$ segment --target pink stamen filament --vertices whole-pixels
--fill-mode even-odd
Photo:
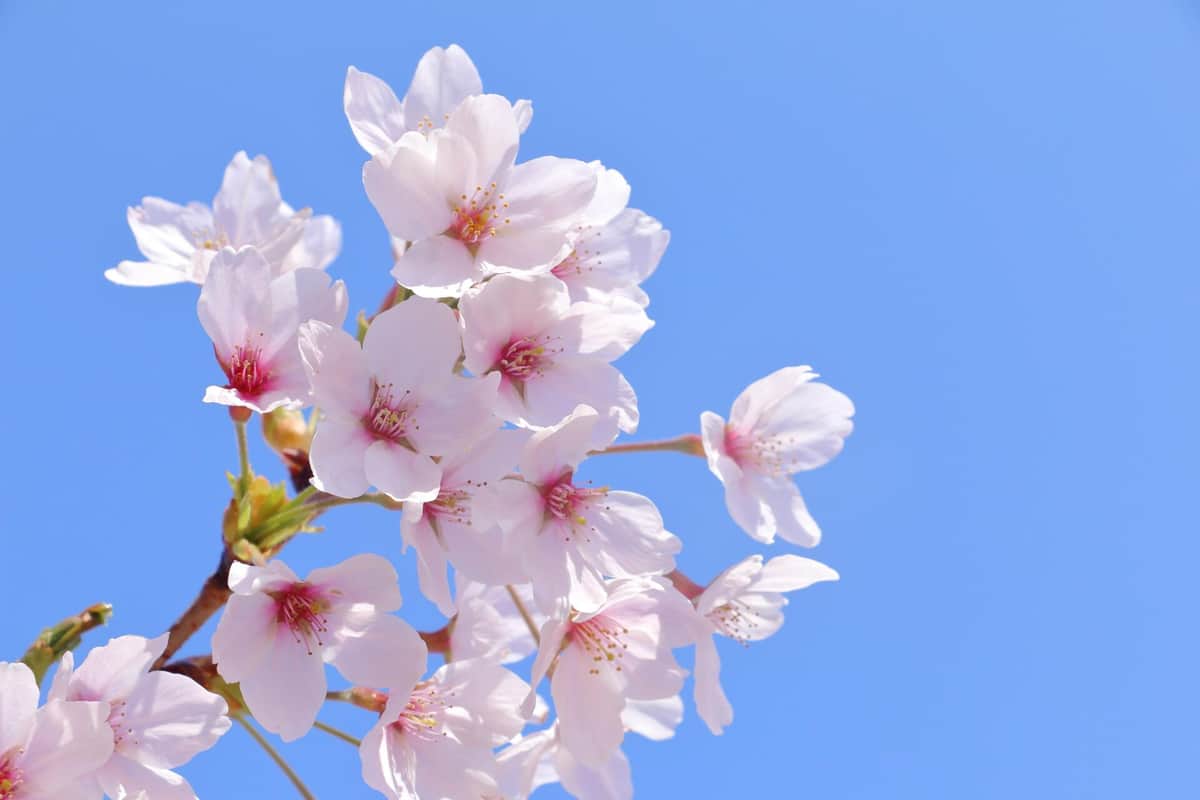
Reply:
[[[297,642],[303,642],[311,655],[314,643],[319,647],[323,647],[322,635],[328,632],[328,622],[327,615],[332,605],[329,593],[319,587],[303,582],[295,582],[280,590],[267,592],[276,602],[275,613],[277,624],[286,626],[293,634]]]
[[[228,387],[236,390],[241,394],[247,396],[256,396],[266,389],[272,376],[268,365],[263,362],[261,347],[254,347],[249,344],[235,347],[234,351],[227,363],[222,363],[229,382]]]

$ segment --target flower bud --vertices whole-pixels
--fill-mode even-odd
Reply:
[[[288,451],[308,452],[311,441],[311,432],[302,412],[282,407],[262,416],[262,428],[264,439],[274,451],[285,458],[289,456]]]
[[[43,631],[25,653],[22,660],[33,672],[39,684],[50,666],[57,661],[65,653],[75,648],[81,644],[83,634],[94,628],[107,623],[112,614],[112,606],[106,603],[98,603],[78,614],[65,619]]]

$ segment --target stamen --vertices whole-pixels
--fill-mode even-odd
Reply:
[[[0,758],[0,800],[9,800],[17,797],[20,787],[25,783],[23,774],[11,761],[11,753]]]
[[[473,195],[461,194],[458,202],[453,207],[453,219],[445,234],[463,242],[475,254],[479,245],[496,235],[498,229],[497,225],[507,225],[510,221],[508,217],[501,220],[500,216],[508,206],[503,194],[498,194],[496,182],[492,182],[487,187],[476,186]]]
[[[750,467],[759,472],[767,475],[779,477],[791,474],[796,471],[796,465],[799,460],[798,455],[789,455],[794,449],[795,437],[778,435],[768,436],[759,434],[738,432],[727,424],[725,434],[725,449],[740,467]]]
[[[262,359],[262,348],[249,343],[235,347],[228,363],[222,365],[229,381],[228,387],[236,390],[244,396],[251,397],[258,395],[264,391],[272,376],[268,366]]]
[[[404,709],[397,720],[390,725],[391,729],[401,735],[413,737],[427,741],[436,741],[449,735],[444,728],[443,716],[446,710],[455,706],[449,702],[453,695],[445,695],[434,682],[424,681],[415,687]]]
[[[745,646],[749,644],[755,630],[760,627],[761,621],[760,617],[747,606],[739,601],[735,600],[711,610],[706,616],[721,633]]]
[[[602,616],[597,616],[581,623],[573,623],[568,635],[572,643],[582,647],[587,654],[591,656],[594,666],[588,669],[589,674],[598,675],[605,665],[611,666],[618,672],[623,671],[620,661],[629,647],[624,637],[629,634],[629,629]]]
[[[405,401],[412,391],[406,389],[397,399],[394,395],[394,388],[392,384],[375,384],[370,407],[363,421],[369,433],[377,439],[405,444],[410,428],[419,429],[419,426],[414,424],[413,415],[416,406]]]
[[[303,642],[309,654],[313,652],[313,642],[319,647],[323,647],[322,634],[328,633],[328,624],[327,615],[332,605],[329,593],[316,586],[303,582],[295,582],[280,590],[266,592],[276,603],[275,615],[277,624],[288,626],[297,642]]]
[[[528,336],[511,340],[502,351],[501,355],[494,368],[511,380],[523,382],[533,377],[542,375],[547,367],[552,365],[551,355],[561,352],[550,347],[551,338],[547,336],[540,339]]]

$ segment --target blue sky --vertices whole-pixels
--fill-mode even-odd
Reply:
[[[724,412],[744,385],[782,365],[809,363],[858,403],[857,428],[841,458],[799,482],[827,536],[811,555],[837,567],[844,579],[796,595],[782,633],[749,649],[723,648],[735,724],[713,739],[691,711],[675,740],[628,743],[640,797],[1003,798],[1182,797],[1198,791],[1196,525],[1200,166],[1200,5],[1182,0],[953,2],[737,3],[721,13],[693,3],[513,4],[63,2],[0,0],[0,203],[7,281],[0,308],[7,374],[0,400],[6,442],[0,508],[0,658],[16,658],[40,627],[100,599],[118,608],[108,634],[161,632],[212,568],[234,444],[224,411],[198,402],[215,369],[189,286],[139,291],[107,285],[101,271],[136,253],[123,213],[144,194],[209,201],[234,151],[269,154],[288,200],[340,218],[347,243],[331,270],[349,284],[352,310],[374,307],[389,281],[386,234],[360,187],[361,154],[341,114],[341,84],[348,63],[383,76],[402,91],[425,48],[457,41],[476,59],[488,90],[534,99],[536,113],[521,152],[602,159],[631,180],[634,204],[664,220],[674,239],[649,289],[656,327],[621,364],[640,395],[644,439],[695,430],[701,410]],[[719,485],[698,459],[647,453],[593,464],[589,477],[652,496],[685,544],[681,567],[701,580],[758,549],[725,515]],[[373,507],[329,516],[327,533],[291,545],[286,559],[302,570],[366,550],[395,557],[416,623],[433,620],[417,596],[412,558],[400,559],[398,521]],[[239,730],[185,770],[203,798],[288,797],[288,786]],[[285,749],[321,797],[366,798],[352,748],[315,736]],[[347,709],[329,718],[363,730],[363,714]]]

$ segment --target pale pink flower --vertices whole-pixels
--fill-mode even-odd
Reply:
[[[410,687],[425,670],[427,650],[421,638],[408,624],[390,613],[402,605],[395,570],[385,558],[363,553],[331,567],[314,570],[302,581],[280,559],[271,560],[264,568],[235,562],[230,570],[229,585],[233,593],[212,639],[213,659],[223,679],[238,683],[251,713],[267,729],[289,741],[304,735],[310,728],[327,694],[325,663],[332,663],[348,681],[372,688]]]
[[[367,784],[393,800],[441,800],[445,798],[481,798],[498,792],[494,749],[518,735],[526,720],[518,710],[530,686],[505,668],[483,660],[457,660],[441,667],[433,676],[410,687],[395,687],[379,721],[363,739],[360,751],[363,778]]]
[[[638,286],[656,269],[671,237],[659,221],[636,209],[626,208],[630,194],[630,186],[617,170],[604,168],[599,162],[591,162],[590,166],[597,175],[597,188],[593,200],[572,226],[570,234],[571,251],[550,271],[567,285],[572,301],[590,300],[603,302],[607,296],[615,294],[634,300],[642,307],[648,306],[649,298]]]
[[[764,565],[762,556],[754,555],[722,572],[695,600],[697,610],[702,617],[709,634],[698,638],[696,648],[694,687],[694,698],[698,713],[714,734],[719,734],[733,720],[733,710],[720,684],[720,660],[714,638],[717,634],[729,637],[744,645],[770,637],[782,626],[784,619],[782,610],[788,601],[783,593],[805,588],[817,582],[838,580],[838,573],[824,564],[794,555],[784,555],[772,559]]]
[[[261,155],[251,159],[243,152],[238,152],[225,170],[223,183],[211,207],[195,202],[183,206],[155,197],[144,197],[141,206],[128,209],[128,221],[146,262],[123,261],[104,275],[113,283],[135,286],[153,286],[184,282],[204,284],[212,260],[222,248],[256,246],[277,274],[299,268],[323,269],[336,257],[341,245],[340,225],[330,216],[312,217],[309,208],[297,212],[281,200],[279,188],[268,159]]]
[[[344,110],[356,140],[371,155],[385,151],[409,131],[425,133],[443,126],[450,115],[467,97],[483,94],[482,82],[476,67],[464,50],[455,43],[446,48],[435,47],[426,52],[419,61],[404,100],[399,100],[388,84],[374,75],[360,71],[352,66],[348,68],[344,91]],[[527,100],[519,100],[511,107],[519,129],[522,133],[532,119],[532,104]]]
[[[639,304],[624,298],[611,298],[605,303],[582,302],[571,304],[565,284],[549,275],[526,278],[501,275],[461,298],[465,367],[475,374],[499,374],[500,378],[497,415],[518,426],[536,429],[556,425],[581,402],[597,410],[605,421],[597,427],[598,447],[611,441],[619,430],[634,433],[639,422],[636,395],[625,377],[610,363],[630,349],[653,324]]]
[[[536,789],[549,783],[561,783],[566,791],[579,800],[631,800],[633,793],[631,769],[625,754],[619,749],[602,765],[594,767],[581,763],[561,744],[557,723],[548,728],[521,738],[499,753],[497,760],[500,769],[499,779],[505,800],[524,800]],[[672,737],[683,716],[683,703],[677,695],[653,701],[629,701],[621,717],[626,730],[656,741]]]
[[[547,270],[568,251],[568,226],[593,198],[596,180],[587,163],[547,156],[514,165],[520,135],[508,101],[494,94],[469,97],[450,115],[445,127],[427,136],[410,132],[385,151],[380,151],[364,166],[363,179],[366,192],[392,235],[412,243],[391,272],[398,282],[422,296],[455,298],[474,283],[495,272]]]
[[[526,614],[537,630],[547,619],[534,604],[531,587],[527,584],[514,583],[510,586],[484,584],[467,580],[461,574],[456,581],[455,620],[450,633],[450,651],[455,659],[483,658],[500,663],[513,663],[522,660],[537,650],[537,644],[525,619]],[[525,613],[515,604],[510,588],[522,605]]]
[[[0,798],[7,800],[99,800],[104,793],[91,775],[108,760],[113,752],[113,734],[106,721],[109,706],[101,702],[68,702],[54,698],[38,709],[39,688],[31,670],[23,663],[0,662]]]
[[[332,282],[324,271],[303,268],[275,276],[268,262],[256,249],[249,247],[239,250],[223,249],[211,263],[209,278],[203,286],[197,306],[200,321],[213,342],[215,354],[228,382],[223,386],[208,386],[204,402],[245,407],[263,414],[283,406],[298,407],[308,404],[309,388],[297,344],[300,325],[310,319],[340,326],[346,316],[347,298],[343,282]]]
[[[561,742],[579,762],[593,768],[604,766],[621,745],[626,727],[623,715],[630,701],[669,698],[679,693],[686,672],[680,668],[670,650],[693,643],[701,630],[697,614],[686,598],[660,579],[634,578],[610,581],[607,600],[593,613],[571,612],[567,617],[549,620],[541,630],[539,649],[532,671],[532,685],[535,689],[553,665],[551,692],[557,714]],[[531,692],[524,703],[527,713],[532,710],[537,697]]]
[[[790,475],[824,465],[840,452],[851,430],[854,407],[849,398],[827,385],[813,382],[817,375],[808,366],[786,367],[749,385],[734,402],[728,423],[716,413],[705,411],[701,417],[703,444],[711,471],[724,483],[726,504],[734,521],[756,540],[769,544],[777,534],[786,540],[806,547],[818,544],[821,535]]]
[[[453,373],[461,351],[459,328],[453,311],[443,304],[419,298],[412,298],[375,317],[361,346],[343,330],[316,321],[301,327],[300,350],[321,415],[310,450],[315,486],[331,494],[352,499],[364,493],[372,484],[398,501],[430,502],[439,497],[444,469],[434,458],[454,453],[483,430],[496,424],[493,416],[497,379],[471,379]]]
[[[538,604],[548,614],[565,600],[578,611],[595,611],[606,599],[605,577],[625,577],[668,572],[674,568],[674,555],[682,548],[679,539],[664,529],[662,518],[652,501],[638,494],[576,483],[575,470],[588,454],[600,418],[592,408],[582,405],[558,425],[535,433],[525,447],[520,463],[523,479],[503,480],[480,502],[505,532],[507,552],[520,556]]]
[[[494,429],[486,432],[480,439],[468,443],[440,460],[441,480],[437,496],[429,502],[413,501],[404,504],[401,527],[404,544],[415,548],[418,560],[418,578],[422,593],[449,617],[455,610],[446,569],[448,563],[464,576],[496,585],[518,582],[524,578],[518,562],[504,553],[502,536],[496,521],[476,511],[474,497],[515,469],[523,446],[529,436],[528,432],[510,429]]]
[[[196,795],[186,780],[172,770],[210,747],[231,727],[226,702],[189,678],[168,672],[149,670],[163,651],[169,638],[165,634],[151,641],[139,636],[121,636],[93,650],[76,670],[72,653],[66,652],[50,690],[49,698],[70,701],[93,701],[103,703],[113,743],[112,757],[95,772],[95,782],[111,798],[124,798],[144,792],[147,800],[195,800]]]

